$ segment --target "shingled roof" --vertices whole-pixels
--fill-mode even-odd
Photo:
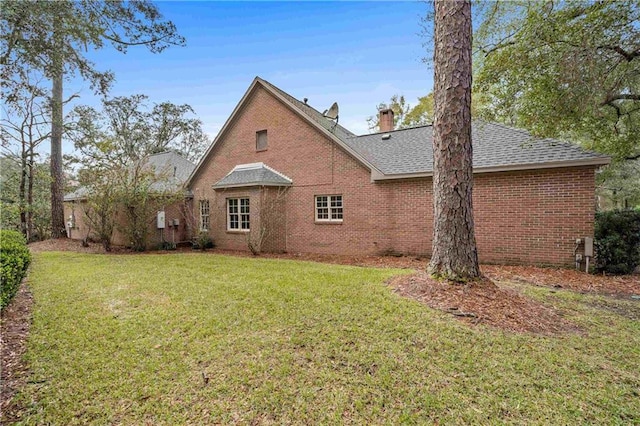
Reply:
[[[342,126],[327,118],[307,104],[298,100],[267,81],[258,79],[266,86],[277,92],[295,107],[324,129],[330,132],[359,157],[378,169],[371,172],[374,180],[419,176],[430,176],[433,172],[433,129],[431,125],[358,136]],[[590,151],[571,143],[554,139],[543,139],[534,137],[526,131],[495,123],[476,121],[472,122],[472,137],[474,154],[473,163],[475,173],[497,171],[608,164],[611,159],[607,156]]]
[[[556,167],[573,165],[604,164],[609,163],[609,157],[583,149],[576,145],[553,139],[542,139],[533,137],[526,131],[505,126],[500,124],[477,121],[472,123],[473,165],[475,172]],[[344,142],[372,162],[385,175],[389,177],[412,174],[431,174],[433,170],[433,128],[429,125],[381,133],[345,138]]]
[[[358,136],[334,121],[327,118],[317,110],[257,76],[188,180],[191,181],[206,161],[216,145],[230,126],[246,101],[257,86],[261,86],[352,156],[371,171],[372,181],[381,180],[429,176],[433,174],[432,126],[423,126],[386,132]],[[610,157],[586,150],[574,144],[560,140],[536,138],[525,131],[494,123],[475,121],[472,125],[472,135],[474,154],[474,173],[565,167],[605,165],[610,162]]]
[[[289,186],[293,183],[291,179],[279,172],[267,166],[263,162],[254,163],[239,165],[235,166],[226,176],[213,185],[214,189],[230,188],[256,186]]]
[[[193,163],[182,156],[174,152],[169,151],[150,155],[146,158],[145,166],[154,171],[159,180],[151,185],[151,189],[158,192],[178,190],[182,188],[184,184],[196,167]],[[64,201],[74,201],[86,199],[88,192],[86,187],[78,187],[75,191],[64,196]]]

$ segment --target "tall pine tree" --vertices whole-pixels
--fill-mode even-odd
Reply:
[[[470,0],[435,0],[434,94],[435,104],[433,142],[434,170],[433,174],[434,222],[433,252],[428,270],[432,276],[454,281],[468,281],[480,277],[476,244],[475,240],[472,195],[473,183],[471,129],[471,94],[472,72],[471,49],[472,33]]]

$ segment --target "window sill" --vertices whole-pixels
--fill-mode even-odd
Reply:
[[[227,229],[226,232],[228,234],[247,234],[251,231],[249,230],[231,230]]]
[[[320,221],[316,220],[314,223],[317,225],[342,225],[343,223],[343,221]]]
[[[265,149],[256,149],[256,152],[263,152],[268,150],[268,148],[263,148]]]

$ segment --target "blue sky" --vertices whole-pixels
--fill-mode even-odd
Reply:
[[[257,74],[299,99],[307,97],[311,105],[322,111],[336,101],[340,104],[340,123],[357,133],[367,133],[366,118],[376,113],[376,105],[387,100],[394,94],[403,94],[411,105],[432,89],[433,71],[421,62],[426,53],[422,45],[420,18],[426,14],[427,5],[423,2],[157,2],[165,18],[172,20],[187,41],[187,47],[172,47],[159,54],[151,54],[144,48],[133,48],[125,55],[108,47],[88,54],[100,70],[111,69],[117,78],[109,95],[118,96],[140,93],[147,94],[152,102],[170,101],[177,104],[188,103],[194,108],[208,135],[215,136]],[[98,98],[93,95],[87,83],[76,79],[68,83],[66,92],[80,91],[80,103],[98,105]]]

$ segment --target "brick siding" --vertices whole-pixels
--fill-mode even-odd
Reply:
[[[190,185],[194,197],[188,209],[194,216],[191,221],[181,221],[185,239],[199,231],[199,200],[210,200],[210,235],[220,249],[247,250],[247,233],[227,230],[227,198],[249,197],[251,207],[251,233],[268,225],[271,233],[261,248],[265,251],[327,253],[355,255],[393,253],[430,255],[433,234],[433,198],[431,178],[371,182],[370,171],[264,89],[258,85],[250,95],[236,117],[207,158]],[[594,215],[595,167],[577,167],[479,174],[475,176],[474,201],[478,253],[482,262],[552,264],[572,264],[575,239],[593,235]],[[239,188],[213,191],[212,186],[238,164],[262,162],[292,179],[293,184],[280,199],[279,206],[268,220],[260,212],[279,191],[274,188]],[[344,217],[342,223],[315,223],[315,195],[343,195]],[[256,151],[256,131],[266,130],[268,143],[267,150]]]
[[[239,114],[213,149],[191,184],[195,207],[200,199],[211,199],[211,235],[219,248],[247,250],[246,234],[227,231],[226,198],[246,196],[251,199],[251,230],[260,226],[260,205],[263,195],[260,188],[240,188],[214,191],[212,186],[239,164],[262,162],[291,178],[294,182],[282,203],[283,207],[274,221],[278,223],[263,249],[274,251],[329,253],[354,255],[387,253],[430,254],[433,230],[432,183],[430,178],[378,182],[372,183],[367,169],[264,89],[258,85],[247,100]],[[474,202],[477,240],[480,259],[484,262],[512,263],[569,264],[573,261],[573,247],[575,239],[593,235],[595,174],[594,167],[581,167],[481,174],[475,176]],[[315,223],[315,195],[343,195],[344,217],[342,224]],[[268,146],[266,150],[256,152],[256,131],[267,129]]]
[[[194,216],[186,203],[175,203],[164,208],[165,214],[165,229],[162,231],[157,228],[157,222],[156,217],[149,221],[148,228],[148,239],[147,246],[150,248],[155,248],[163,241],[179,243],[186,241],[194,234],[192,225]],[[75,226],[71,229],[70,238],[78,240],[83,240],[89,234],[90,239],[96,239],[95,233],[91,229],[84,213],[85,202],[81,201],[65,202],[64,206],[65,218],[67,222],[72,213],[75,218]],[[117,224],[114,230],[112,238],[112,245],[117,246],[128,246],[130,242],[123,231],[126,221],[124,213],[120,211],[117,217]],[[169,226],[169,222],[175,219],[179,220],[178,226]]]

